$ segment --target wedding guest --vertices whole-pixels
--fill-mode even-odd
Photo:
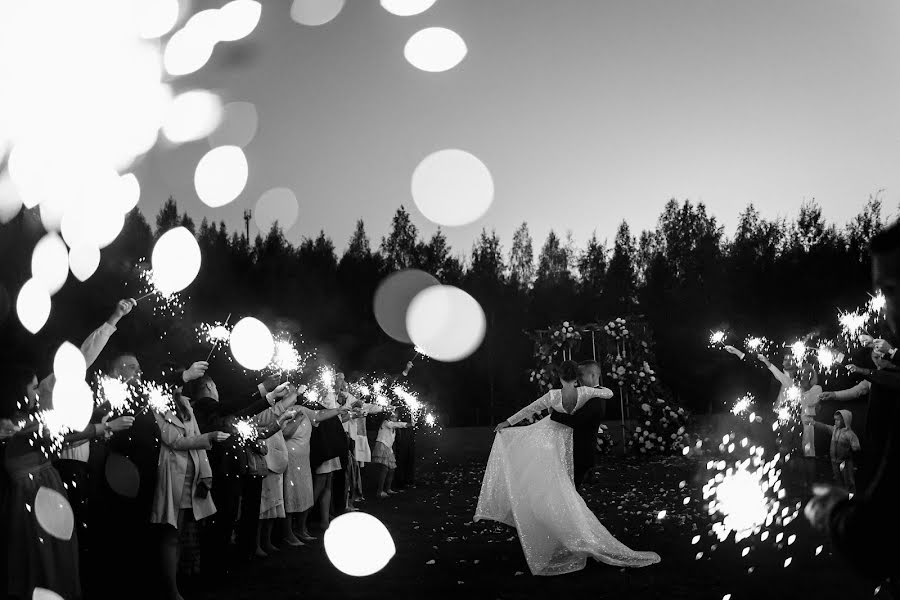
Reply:
[[[0,378],[0,418],[17,424],[18,430],[6,435],[3,465],[9,487],[2,517],[8,523],[2,542],[6,547],[8,581],[7,590],[9,597],[19,600],[30,600],[36,586],[50,590],[64,598],[81,598],[77,531],[73,531],[69,540],[47,533],[39,523],[35,500],[40,489],[45,488],[65,498],[66,492],[61,477],[48,458],[52,451],[52,443],[45,435],[48,429],[38,425],[36,418],[38,407],[38,380],[33,370],[27,367],[4,366]]]
[[[395,407],[381,424],[373,453],[373,463],[380,465],[380,469],[378,473],[376,492],[379,498],[386,498],[390,495],[398,493],[392,487],[394,472],[397,466],[396,460],[393,449],[396,429],[409,427],[409,423],[401,422]]]
[[[179,533],[187,519],[199,521],[214,514],[216,509],[210,492],[212,488],[212,473],[206,452],[213,443],[227,441],[229,434],[219,431],[202,434],[199,430],[189,402],[179,391],[173,397],[174,409],[161,414],[154,412],[154,416],[159,428],[161,444],[159,455],[157,484],[153,500],[151,522],[160,525],[160,560],[165,596],[171,600],[182,600],[177,584]]]
[[[287,385],[278,386],[278,377],[267,378],[240,408],[224,405],[220,400],[219,391],[214,380],[207,375],[203,375],[190,386],[191,404],[199,428],[202,433],[221,431],[232,434],[230,438],[224,442],[213,446],[207,453],[213,475],[214,498],[217,510],[210,524],[202,534],[203,538],[204,573],[213,583],[236,564],[238,556],[231,553],[231,541],[239,516],[243,488],[254,489],[253,478],[248,472],[249,466],[248,452],[254,452],[242,445],[233,425],[237,419],[251,417],[273,405],[286,394]],[[256,530],[258,526],[258,511],[252,522],[252,541],[245,554],[256,551]],[[261,486],[258,494],[248,494],[248,501],[259,505],[261,493]]]
[[[310,534],[307,527],[307,514],[314,504],[313,478],[310,463],[310,441],[313,428],[318,427],[321,422],[338,417],[344,409],[313,410],[301,405],[296,405],[297,412],[293,419],[287,421],[282,432],[286,440],[288,452],[288,467],[284,477],[284,496],[286,517],[283,522],[283,538],[289,545],[297,546],[316,540]]]
[[[263,558],[279,549],[270,541],[274,523],[285,518],[284,501],[283,475],[288,465],[288,452],[285,440],[281,430],[285,422],[293,418],[297,411],[292,406],[298,395],[292,394],[285,399],[289,404],[279,407],[281,410],[270,408],[253,417],[252,421],[260,430],[275,429],[264,436],[267,449],[265,457],[267,473],[262,482],[261,499],[259,509],[259,522],[257,532],[256,556]]]
[[[858,438],[852,429],[852,413],[847,410],[839,410],[834,413],[834,425],[828,425],[814,421],[814,426],[828,432],[831,438],[830,447],[830,455],[832,466],[832,472],[835,483],[842,486],[850,492],[855,493],[856,489],[854,476],[855,464],[852,453],[860,451],[860,443]]]
[[[311,466],[314,473],[314,499],[319,507],[320,526],[323,531],[327,530],[331,519],[333,497],[333,482],[335,477],[342,476],[343,467],[341,457],[346,457],[348,450],[347,437],[342,425],[343,420],[349,419],[349,414],[345,413],[338,419],[331,419],[321,422],[319,427],[314,428],[311,438],[310,455]],[[339,409],[334,393],[326,393],[320,400],[323,409]]]
[[[805,514],[814,527],[826,532],[839,553],[862,573],[881,581],[895,598],[900,597],[900,565],[894,547],[900,535],[900,513],[895,509],[900,493],[900,420],[900,394],[892,390],[882,390],[874,384],[871,389],[865,443],[872,446],[871,456],[878,457],[878,463],[871,480],[863,491],[850,498],[847,492],[839,488],[824,486],[816,490],[816,496],[806,505]],[[884,294],[886,320],[893,336],[900,336],[900,224],[895,223],[872,238],[871,246],[873,285]]]

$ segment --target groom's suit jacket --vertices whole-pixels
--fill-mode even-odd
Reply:
[[[586,474],[595,464],[596,448],[596,435],[603,418],[603,398],[592,398],[571,415],[555,410],[551,410],[551,419],[572,428],[573,436],[574,481],[579,489]]]

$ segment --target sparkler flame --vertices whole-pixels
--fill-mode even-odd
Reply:
[[[869,302],[869,310],[875,313],[879,313],[885,308],[886,304],[886,299],[882,291],[879,290],[876,295],[871,298]]]
[[[869,314],[860,312],[844,312],[839,314],[839,322],[845,336],[851,339],[858,338],[860,334],[864,332],[867,323],[869,319]]]
[[[746,394],[746,395],[737,400],[731,411],[734,415],[738,415],[745,414],[748,410],[753,402],[755,401],[755,397],[751,394]]]
[[[300,354],[292,341],[288,339],[280,339],[275,341],[275,350],[270,367],[275,370],[283,373],[294,372],[301,368],[304,362]]]
[[[429,413],[425,416],[425,420],[426,424],[430,427],[434,427],[436,420],[433,414]]]
[[[798,340],[791,345],[791,351],[796,362],[798,363],[802,363],[806,355],[807,349],[805,343],[802,341]]]
[[[817,359],[821,368],[825,370],[830,370],[838,360],[838,356],[829,348],[821,344],[817,351]]]
[[[160,414],[164,414],[169,411],[174,411],[174,399],[171,392],[164,387],[153,383],[144,383],[144,391],[147,396],[147,404],[150,409]]]
[[[716,331],[711,334],[709,339],[709,343],[714,346],[723,344],[726,338],[726,332],[719,330],[721,331]]]
[[[257,431],[255,426],[248,420],[243,419],[235,422],[234,426],[236,434],[241,445],[245,445],[255,441],[257,437]]]
[[[108,402],[112,411],[116,412],[120,412],[124,410],[130,405],[133,400],[129,386],[123,381],[119,379],[106,376],[102,376],[99,381],[99,391],[103,399]]]

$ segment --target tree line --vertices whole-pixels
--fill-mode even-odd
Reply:
[[[851,308],[863,303],[870,288],[868,240],[883,227],[882,203],[876,194],[851,222],[841,227],[826,222],[816,202],[804,203],[795,219],[765,219],[751,204],[741,212],[736,230],[730,235],[702,203],[668,201],[654,229],[635,233],[622,221],[611,244],[593,235],[584,247],[576,247],[570,234],[550,233],[537,252],[526,222],[516,229],[510,249],[504,249],[496,232],[483,230],[468,253],[456,255],[441,230],[423,240],[403,205],[394,213],[389,231],[375,246],[360,220],[342,253],[324,231],[293,246],[277,225],[254,240],[204,219],[199,225],[170,198],[150,225],[138,209],[128,214],[122,233],[102,254],[100,269],[85,284],[70,279],[54,299],[50,322],[34,337],[24,331],[15,315],[15,294],[30,274],[31,249],[44,233],[36,210],[24,211],[0,230],[0,315],[4,360],[28,360],[47,372],[60,339],[77,341],[103,319],[117,297],[136,294],[136,265],[150,256],[155,238],[179,224],[196,233],[204,264],[197,279],[187,290],[184,314],[152,315],[144,305],[120,327],[107,354],[120,350],[136,351],[148,373],[162,361],[204,358],[208,349],[193,334],[198,323],[224,320],[226,314],[257,316],[274,328],[299,335],[324,358],[349,373],[400,373],[413,350],[386,337],[373,318],[372,299],[379,283],[387,274],[406,268],[419,268],[474,295],[486,312],[487,336],[476,354],[456,364],[417,362],[409,379],[437,409],[445,425],[494,424],[535,396],[537,388],[527,380],[534,347],[525,332],[564,320],[601,323],[617,317],[639,317],[653,329],[660,378],[681,404],[698,412],[720,408],[734,399],[721,357],[706,348],[710,329],[724,327],[781,340],[834,326],[837,307]],[[248,385],[246,377],[219,352],[211,373],[235,388]],[[590,345],[581,348],[579,359],[590,358]]]

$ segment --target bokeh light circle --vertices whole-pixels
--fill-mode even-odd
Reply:
[[[259,22],[262,9],[260,2],[253,0],[232,0],[219,9],[218,41],[232,42],[245,38],[253,32]]]
[[[328,23],[338,16],[345,4],[345,0],[293,0],[290,12],[291,18],[297,23],[308,26],[320,26]]]
[[[50,535],[58,539],[66,541],[71,539],[74,527],[74,515],[67,498],[62,494],[52,489],[43,486],[38,489],[34,503],[34,513],[40,527]]]
[[[384,278],[377,288],[374,296],[373,311],[377,322],[384,332],[394,339],[403,343],[413,343],[407,328],[407,311],[411,301],[421,292],[430,287],[440,285],[439,281],[432,275],[420,270],[408,269],[393,273]]]
[[[2,173],[0,173],[0,224],[6,224],[18,215],[22,208],[23,204],[15,185],[7,169]]]
[[[53,389],[53,409],[60,423],[74,431],[83,431],[89,423],[93,410],[93,392],[84,379],[66,377],[62,379],[58,377]]]
[[[215,43],[201,28],[186,26],[175,33],[168,41],[163,56],[163,63],[167,73],[173,76],[187,75],[201,69],[211,58]]]
[[[140,485],[140,477],[139,472],[135,464],[127,457],[117,453],[113,452],[109,456],[106,462],[104,471],[107,482],[110,488],[117,494],[124,497],[133,498],[137,497]]]
[[[414,34],[408,41],[404,48],[404,55],[408,62],[418,69],[429,72],[444,72],[456,66],[463,60],[467,53],[467,47],[463,39],[455,32],[445,28],[434,27],[421,30]]]
[[[411,189],[413,198],[417,206],[424,216],[436,224],[447,226],[459,226],[471,223],[482,217],[490,207],[494,196],[494,186],[492,177],[484,163],[470,153],[456,149],[446,149],[434,153],[424,158],[413,173]]]
[[[18,295],[16,305],[18,318],[24,327],[31,333],[37,333],[45,324],[49,316],[51,308],[51,302],[49,293],[40,283],[33,279],[29,279],[21,288]]]
[[[33,251],[31,265],[33,279],[41,283],[51,296],[60,290],[65,283],[68,276],[68,251],[65,243],[56,232],[51,232],[44,235],[37,243]]]
[[[121,192],[119,199],[118,206],[123,213],[128,213],[138,205],[140,198],[140,184],[136,176],[132,173],[127,173],[121,176],[120,181]]]
[[[98,247],[89,243],[83,243],[70,248],[68,257],[69,267],[72,273],[79,281],[83,282],[90,278],[96,271],[99,265],[100,259],[100,251]]]
[[[289,188],[272,188],[262,194],[257,203],[253,215],[260,232],[265,235],[271,228],[275,221],[284,232],[288,231],[296,222],[299,212],[298,202],[296,196]]]
[[[216,130],[209,135],[209,142],[211,147],[232,145],[233,146],[244,147],[252,141],[256,134],[258,126],[258,115],[255,105],[249,102],[230,102],[224,106],[221,122]]]
[[[53,367],[53,372],[57,380],[72,379],[77,380],[84,379],[87,367],[85,358],[80,349],[69,342],[65,340],[57,350],[54,356]]]
[[[163,134],[171,141],[175,143],[182,143],[196,140],[207,136],[216,129],[222,118],[223,109],[220,98],[215,94],[206,90],[191,90],[178,95],[173,99],[163,125]]]
[[[349,512],[338,517],[331,522],[324,535],[324,546],[326,554],[333,565],[340,571],[348,575],[359,577],[369,576],[383,569],[396,553],[396,548],[390,533],[381,521],[369,514],[361,512]]]
[[[426,11],[434,5],[437,0],[381,0],[381,6],[389,12],[397,16],[412,16],[420,14]]]
[[[196,277],[199,272],[202,260],[200,249],[195,237],[190,231],[183,227],[176,227],[165,232],[155,244],[151,257],[151,263],[156,286],[163,295],[170,295],[187,287]]]
[[[35,587],[32,596],[32,600],[66,600],[61,596],[52,590],[44,589],[46,588]]]
[[[247,182],[249,169],[247,161],[242,149],[236,146],[221,146],[211,150],[202,157],[197,166],[194,179],[195,188],[199,198],[205,204],[214,208],[223,206],[231,202],[241,194]]]
[[[135,8],[140,37],[147,39],[159,38],[170,32],[177,22],[179,14],[179,5],[178,0],[132,0]]]
[[[433,359],[445,362],[454,362],[466,358],[477,350],[484,338],[486,327],[486,319],[480,304],[470,295],[457,287],[440,285],[431,287],[418,294],[411,302],[407,314],[407,326],[412,342],[426,355]]]
[[[272,334],[266,325],[254,317],[245,317],[238,322],[233,329],[229,341],[234,358],[243,367],[250,370],[260,370],[266,367],[271,360],[275,350],[275,344]]]

